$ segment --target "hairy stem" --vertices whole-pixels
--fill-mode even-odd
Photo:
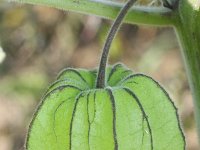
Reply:
[[[108,57],[110,47],[115,36],[121,24],[129,9],[132,7],[136,0],[129,0],[121,10],[119,14],[113,24],[110,30],[105,43],[104,45],[102,54],[100,62],[99,69],[97,77],[96,86],[98,88],[104,88],[105,86],[105,80],[106,68]]]
[[[115,19],[118,13],[123,6],[123,4],[121,3],[113,2],[106,0],[3,0],[6,1],[20,3],[28,4],[41,5],[56,8],[63,10],[68,11],[78,12],[84,14],[89,14],[99,16],[103,18],[111,19]],[[137,6],[133,6],[132,8],[127,15],[124,21],[127,23],[132,23],[153,25],[166,26],[173,25],[174,21],[174,15],[172,9],[170,9],[163,7],[155,7]]]

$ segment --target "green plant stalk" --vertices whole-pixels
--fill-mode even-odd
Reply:
[[[189,83],[193,96],[195,115],[197,127],[197,131],[200,138],[200,4],[199,0],[195,0],[191,2],[190,0],[181,0],[183,1],[180,1],[178,12],[179,10],[179,19],[177,20],[177,24],[175,25],[177,33],[177,35],[182,46],[182,53],[184,60],[189,81]]]
[[[101,0],[3,0],[5,1],[21,3],[28,4],[41,5],[56,8],[67,11],[71,11],[80,13],[85,14],[90,14],[102,17],[103,18],[111,19],[115,19],[117,15],[121,9],[124,5],[123,3],[109,2],[111,1]],[[168,26],[173,24],[173,15],[171,15],[171,10],[167,8],[149,7],[133,6],[133,7],[126,16],[125,21],[127,23],[132,23],[154,25],[164,26],[168,25]]]
[[[124,18],[128,12],[129,10],[133,5],[136,1],[137,0],[128,0],[126,4],[124,6],[119,13],[112,26],[109,32],[103,48],[102,55],[100,61],[99,69],[96,82],[96,87],[99,88],[105,88],[106,80],[105,78],[106,74],[106,70],[108,59],[109,51],[113,40],[116,34],[122,23]]]

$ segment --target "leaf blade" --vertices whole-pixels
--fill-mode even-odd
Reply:
[[[180,124],[177,110],[174,104],[165,90],[155,81],[152,78],[142,74],[136,74],[131,76],[130,76],[124,81],[123,86],[131,90],[139,99],[146,112],[149,119],[151,128],[152,128],[152,132],[155,149],[166,149],[166,148],[174,150],[180,150],[185,149],[185,139]]]
[[[29,131],[26,143],[26,148],[29,150],[45,150],[50,149],[55,150],[59,148],[64,150],[69,144],[69,137],[64,134],[63,136],[63,131],[64,129],[67,134],[69,131],[69,123],[72,114],[72,110],[74,103],[75,96],[80,92],[80,91],[75,88],[70,87],[66,87],[61,90],[57,89],[53,91],[47,95],[39,106],[34,116],[31,124],[29,128]],[[62,145],[63,147],[59,146]],[[59,115],[56,114],[61,114]],[[58,128],[56,127],[59,126]]]

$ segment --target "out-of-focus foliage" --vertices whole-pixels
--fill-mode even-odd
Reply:
[[[62,69],[66,67],[77,67],[92,68],[97,66],[104,38],[107,30],[110,25],[110,21],[91,16],[81,15],[73,13],[61,11],[45,7],[7,3],[0,0],[0,46],[6,54],[5,59],[0,64],[0,150],[17,150],[22,149],[27,129],[29,123],[35,108],[38,103],[48,84],[55,78],[57,73]],[[139,27],[135,25],[123,25],[112,46],[109,60],[111,64],[120,61],[124,63],[136,72],[141,72],[151,75],[163,85],[164,85],[179,108],[179,112],[185,131],[188,149],[193,150],[199,149],[197,142],[197,137],[195,129],[193,112],[192,97],[189,89],[177,40],[175,35],[172,29],[166,28]],[[146,2],[141,0],[141,4]]]

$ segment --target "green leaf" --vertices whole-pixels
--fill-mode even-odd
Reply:
[[[151,129],[153,140],[154,148],[157,149],[161,149],[180,150],[185,149],[185,143],[184,136],[181,129],[178,117],[178,113],[176,108],[174,104],[165,90],[155,81],[152,78],[142,74],[136,74],[130,76],[126,79],[124,81],[122,84],[129,93],[136,96],[141,104],[142,107],[147,116],[146,117],[148,118]]]
[[[148,150],[152,149],[153,144],[151,142],[152,138],[148,126],[148,121],[145,117],[145,115],[137,102],[136,98],[131,95],[128,93],[123,89],[115,89],[114,91],[113,89],[113,94],[115,102],[116,108],[115,106],[116,112],[116,130],[118,142],[118,146],[120,150],[131,150],[131,149],[135,150],[139,149],[144,150]]]
[[[108,75],[108,77],[107,81],[108,85],[112,87],[113,86],[115,86],[124,79],[124,78],[133,73],[132,71],[127,68],[122,64],[115,64],[110,71]]]
[[[80,99],[75,110],[74,117],[72,124],[72,128],[71,145],[72,149],[82,149],[87,150],[91,149],[95,150],[110,149],[114,149],[113,128],[113,120],[112,105],[109,98],[108,93],[104,90],[99,90],[95,92],[95,96],[94,98],[94,94],[87,97],[84,97]],[[94,110],[94,111],[90,117],[89,109]],[[90,107],[88,107],[88,103],[91,103],[92,101],[94,105],[90,105]]]
[[[68,68],[66,69],[65,69],[58,75],[57,80],[65,80],[70,79],[72,81],[79,82],[83,84],[85,84],[91,88],[95,85],[95,75],[88,71],[89,70],[81,69],[76,69]]]
[[[185,143],[184,136],[181,129],[176,108],[168,95],[160,85],[151,78],[147,76],[139,74],[134,74],[122,64],[107,67],[107,87],[104,89],[95,89],[94,85],[96,77],[95,78],[96,71],[88,71],[80,69],[66,69],[60,74],[57,81],[47,91],[38,109],[30,126],[26,147],[29,150],[77,150],[81,149],[86,150],[138,150],[161,150],[165,149],[176,150],[185,150]]]
[[[27,144],[27,149],[32,150],[56,150],[60,149],[60,150],[64,149],[69,146],[69,132],[70,122],[73,110],[74,104],[75,106],[75,101],[72,101],[77,98],[75,96],[81,91],[76,88],[75,88],[68,86],[62,86],[56,89],[55,89],[45,96],[43,101],[41,103],[30,126],[30,131],[28,135]]]

